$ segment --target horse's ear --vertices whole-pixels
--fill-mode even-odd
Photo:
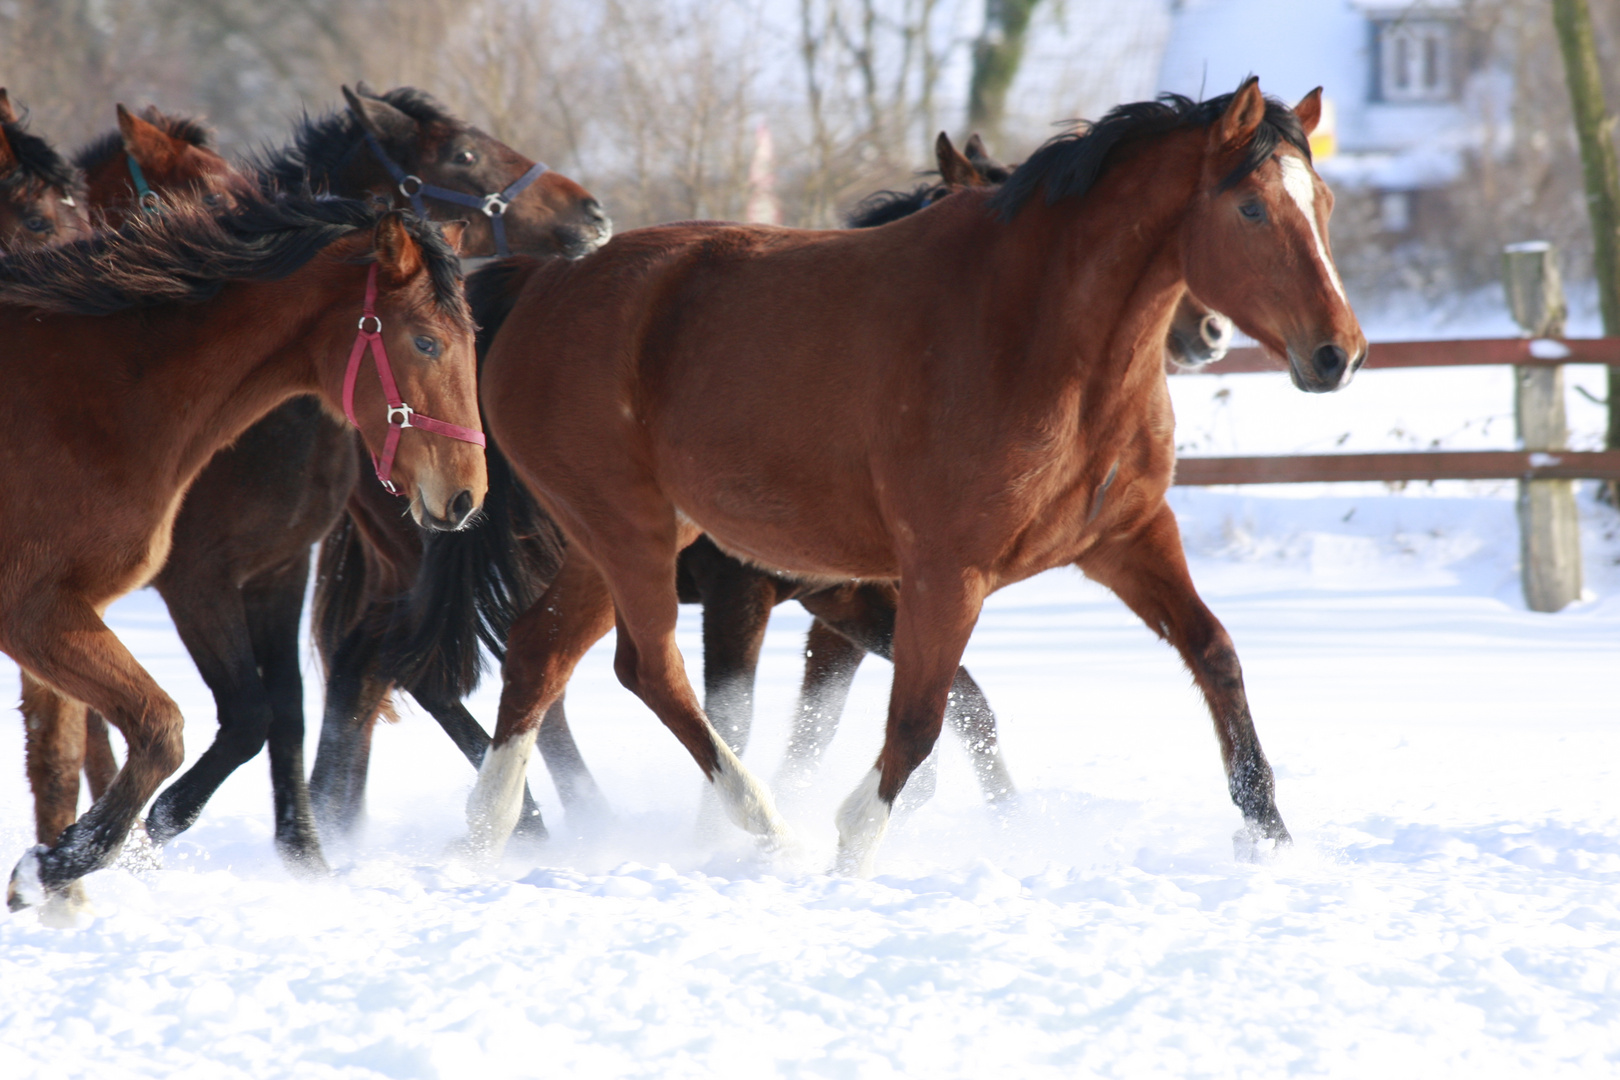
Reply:
[[[1250,76],[1232,97],[1221,117],[1213,125],[1212,138],[1213,148],[1218,152],[1226,152],[1248,145],[1264,118],[1266,105],[1257,76]]]
[[[0,175],[8,174],[20,163],[9,141],[6,137],[3,130],[0,130]]]
[[[374,231],[374,239],[377,263],[384,277],[395,282],[407,280],[419,272],[423,265],[422,255],[415,241],[410,235],[403,221],[402,211],[392,211],[382,216],[378,221]]]
[[[6,88],[0,87],[0,123],[13,123],[17,122],[17,116]]]
[[[168,160],[175,152],[174,139],[149,121],[129,112],[121,102],[117,107],[118,123],[125,151],[144,167],[154,167]]]
[[[944,184],[952,188],[976,186],[981,183],[977,172],[969,160],[954,147],[946,132],[941,131],[936,141],[936,157],[939,171]]]
[[[459,257],[463,248],[464,234],[468,224],[466,220],[458,219],[439,223],[446,242]]]
[[[410,116],[381,99],[357,93],[345,85],[342,90],[349,110],[364,129],[383,142],[404,143],[414,141],[418,133],[418,125]]]
[[[1304,132],[1307,137],[1313,133],[1320,122],[1322,110],[1322,87],[1318,86],[1303,97],[1295,107],[1294,111],[1300,122]]]

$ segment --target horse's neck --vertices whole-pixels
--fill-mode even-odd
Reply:
[[[296,395],[322,391],[321,376],[311,345],[331,336],[320,325],[332,318],[332,289],[311,289],[306,282],[299,288],[284,282],[244,282],[230,285],[207,310],[207,347],[188,355],[176,355],[151,373],[152,386],[147,398],[186,404],[174,413],[190,422],[175,424],[174,472],[188,483],[220,448],[232,441],[279,404]],[[354,290],[353,307],[358,312],[361,298],[358,287]],[[312,264],[304,273],[326,273]]]
[[[1143,148],[1109,167],[1088,194],[1046,204],[1043,191],[1035,192],[997,239],[1007,272],[991,274],[1001,288],[1023,290],[1032,334],[1038,335],[1042,345],[1026,355],[1025,362],[1047,367],[1046,378],[1117,385],[1138,372],[1162,372],[1164,339],[1175,307],[1183,292],[1179,232],[1199,175],[1192,148],[1182,140],[1168,146]]]

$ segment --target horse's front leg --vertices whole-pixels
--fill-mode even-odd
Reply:
[[[74,824],[67,827],[53,843],[32,848],[14,869],[8,888],[8,904],[14,911],[54,896],[68,896],[77,880],[115,860],[138,813],[162,781],[183,762],[182,717],[177,706],[141,667],[89,604],[74,595],[28,604],[28,626],[0,623],[0,642],[23,670],[67,697],[96,709],[121,731],[128,746],[128,759],[102,797]]]
[[[844,802],[837,813],[839,846],[835,870],[845,874],[869,876],[896,799],[915,769],[931,754],[941,730],[948,698],[964,650],[980,611],[986,590],[980,577],[957,567],[923,566],[903,567],[893,641],[894,674],[884,746],[871,773]]]
[[[1077,562],[1086,575],[1113,590],[1148,626],[1178,650],[1204,696],[1213,719],[1227,774],[1231,798],[1241,811],[1246,825],[1234,839],[1239,858],[1251,858],[1264,846],[1292,843],[1275,803],[1273,773],[1259,743],[1246,698],[1239,660],[1230,636],[1197,594],[1188,572],[1175,518],[1168,506],[1164,505],[1141,529],[1102,540]]]

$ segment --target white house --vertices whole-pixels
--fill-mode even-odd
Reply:
[[[1291,102],[1321,84],[1331,113],[1313,142],[1320,173],[1337,186],[1369,188],[1380,194],[1385,229],[1399,233],[1410,227],[1415,195],[1450,184],[1462,177],[1464,151],[1483,146],[1505,125],[1506,75],[1491,69],[1471,69],[1472,49],[1459,0],[1171,0],[1171,23],[1160,68],[1159,89],[1200,97],[1230,91],[1249,73],[1260,75],[1262,89]]]

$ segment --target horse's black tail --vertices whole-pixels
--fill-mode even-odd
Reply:
[[[499,660],[504,659],[506,638],[512,621],[538,599],[561,566],[563,541],[559,530],[516,475],[486,426],[488,493],[476,521],[460,531],[432,533],[425,537],[422,566],[409,600],[409,635],[392,647],[388,666],[397,679],[419,696],[433,695],[440,700],[458,700],[473,691],[482,675],[481,645]],[[528,258],[511,258],[489,265],[467,280],[468,299],[478,327],[477,348],[480,366],[524,282],[539,264]]]

